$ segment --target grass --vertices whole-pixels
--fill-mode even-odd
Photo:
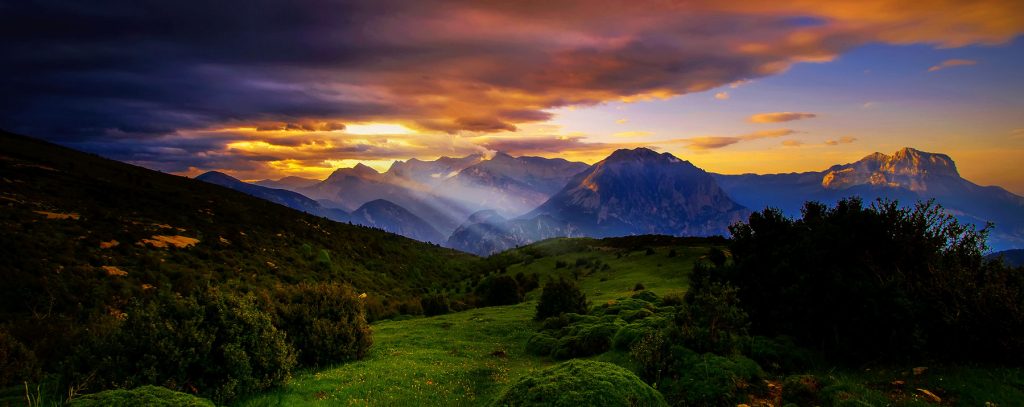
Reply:
[[[318,371],[301,372],[285,387],[241,402],[236,405],[249,407],[307,405],[420,405],[476,406],[489,404],[507,386],[519,377],[557,362],[527,354],[524,349],[527,339],[536,332],[537,326],[532,320],[540,290],[529,293],[525,302],[516,305],[484,308],[433,317],[380,322],[373,325],[375,343],[369,356],[364,360]],[[654,254],[647,254],[646,248],[619,248],[603,246],[599,241],[586,240],[589,244],[581,251],[565,252],[565,246],[580,243],[574,239],[557,239],[544,242],[530,249],[540,249],[541,258],[535,250],[531,261],[512,265],[507,273],[537,273],[543,278],[582,272],[581,287],[594,304],[631,295],[633,287],[639,282],[660,295],[684,292],[687,277],[695,259],[707,252],[705,245],[652,247]],[[606,271],[576,265],[578,258],[610,265]],[[567,263],[567,267],[555,268],[558,261]],[[668,256],[674,248],[675,256]]]

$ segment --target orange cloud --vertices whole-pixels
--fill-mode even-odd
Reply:
[[[719,92],[714,95],[714,98],[720,100],[725,100],[729,99],[730,95],[726,92],[722,91],[724,92]]]
[[[842,144],[849,144],[855,142],[857,138],[850,136],[844,136],[837,139],[830,139],[825,141],[825,144],[829,146],[834,146]]]
[[[785,112],[775,112],[773,113],[767,113],[755,114],[749,117],[748,120],[753,123],[776,123],[793,121],[807,119],[817,117],[817,115],[813,113]]]
[[[976,65],[978,61],[966,59],[950,59],[938,64],[933,66],[928,69],[927,72],[933,72],[941,70],[946,68],[960,66],[967,66]]]
[[[681,142],[688,148],[694,150],[705,150],[718,149],[742,142],[770,138],[775,138],[795,134],[796,131],[789,129],[777,129],[773,130],[765,130],[738,136],[707,136],[679,139],[673,141],[676,142]]]

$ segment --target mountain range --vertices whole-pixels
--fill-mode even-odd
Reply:
[[[845,197],[858,196],[866,200],[893,199],[907,204],[932,198],[962,221],[981,226],[994,221],[989,243],[994,250],[1024,247],[1024,199],[997,186],[980,186],[961,177],[951,157],[905,147],[891,155],[876,152],[852,163],[835,165],[820,172],[729,175],[710,173],[670,154],[641,148],[619,150],[593,165],[559,159],[476,154],[460,158],[443,157],[433,161],[416,160],[397,161],[383,174],[365,165],[339,169],[322,181],[295,177],[258,181],[255,185],[207,173],[199,178],[330,219],[367,225],[423,241],[439,243],[455,249],[485,255],[553,237],[576,236],[601,237],[647,234],[686,236],[728,235],[728,225],[745,219],[752,211],[774,206],[790,216],[798,216],[805,201],[813,200],[831,204]]]

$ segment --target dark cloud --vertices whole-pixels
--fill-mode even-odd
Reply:
[[[289,132],[289,137],[344,128],[342,123],[391,122],[454,134],[515,131],[522,123],[549,120],[551,108],[678,95],[781,72],[797,61],[825,61],[855,46],[872,42],[905,44],[923,42],[948,46],[1000,43],[1017,35],[1024,24],[1022,5],[1014,1],[945,3],[872,0],[857,2],[754,1],[719,2],[695,0],[677,2],[593,1],[359,0],[245,0],[194,1],[120,0],[81,2],[62,0],[0,0],[0,52],[5,56],[0,71],[0,127],[69,144],[85,145],[114,157],[164,162],[180,153],[198,155],[182,166],[214,159],[217,146],[174,145],[197,131],[240,127]]]

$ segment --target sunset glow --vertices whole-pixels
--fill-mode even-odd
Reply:
[[[53,11],[53,25],[65,18],[98,33],[89,37],[22,24],[19,16],[33,15],[32,5],[9,7],[0,19],[12,30],[4,48],[15,59],[1,67],[4,92],[0,126],[122,160],[186,176],[216,169],[248,180],[298,175],[323,178],[340,165],[362,162],[383,171],[395,160],[424,159],[494,151],[596,162],[617,148],[645,146],[673,153],[713,171],[726,173],[807,171],[856,160],[866,154],[909,146],[951,155],[967,177],[1024,194],[1024,173],[1015,169],[1024,152],[1020,111],[1024,111],[1024,5],[1018,1],[825,2],[796,0],[780,2],[610,2],[598,8],[585,1],[493,3],[433,0],[413,6],[389,2],[261,5],[244,22],[235,19],[232,1],[202,12],[168,3],[143,12],[125,4],[120,12],[90,13],[69,6]],[[99,28],[118,25],[114,16],[132,15],[135,38]],[[191,27],[208,29],[213,42],[179,34]],[[34,69],[46,58],[68,59],[43,71]],[[156,21],[176,20],[184,30],[166,30]],[[30,44],[37,52],[20,52],[19,44]]]

